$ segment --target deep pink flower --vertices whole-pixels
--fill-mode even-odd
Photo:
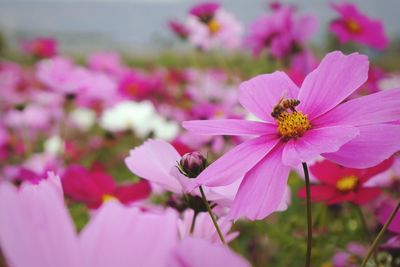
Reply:
[[[22,267],[30,266],[35,267],[99,267],[120,266],[163,267],[170,266],[183,267],[220,266],[224,263],[230,266],[245,267],[250,265],[244,259],[224,246],[212,244],[208,241],[191,237],[180,240],[178,234],[178,219],[175,212],[167,211],[155,214],[148,212],[143,212],[134,207],[126,207],[115,201],[110,201],[101,207],[96,214],[78,235],[72,220],[65,205],[59,178],[52,175],[47,179],[43,180],[37,185],[25,184],[19,190],[8,183],[0,183],[0,246],[9,266]]]
[[[214,162],[195,179],[192,188],[200,185],[221,186],[232,183],[244,176],[230,212],[230,218],[247,217],[251,219],[260,219],[275,211],[282,199],[290,168],[311,160],[320,155],[341,165],[353,168],[366,168],[376,165],[400,149],[398,138],[400,134],[400,126],[389,122],[398,121],[400,114],[400,89],[389,90],[341,103],[366,81],[368,72],[368,57],[355,53],[347,56],[339,52],[332,52],[325,56],[317,68],[310,73],[299,88],[282,72],[260,75],[241,84],[239,100],[244,107],[264,122],[237,120],[191,121],[182,123],[185,128],[198,134],[251,136],[255,137],[242,143]],[[295,111],[288,108],[282,108],[282,101],[289,101]]]
[[[125,204],[144,199],[148,197],[150,193],[150,187],[147,181],[143,180],[137,183],[117,185],[112,177],[100,168],[93,167],[90,171],[81,166],[77,165],[72,165],[64,172],[62,179],[63,188],[66,195],[77,201],[84,202],[89,208],[98,208],[103,202],[114,198]]]
[[[315,17],[309,15],[303,16],[297,19],[294,16],[294,11],[293,7],[287,6],[283,6],[273,11],[271,16],[264,14],[255,20],[250,26],[249,34],[246,40],[246,42],[255,56],[259,56],[265,48],[271,56],[275,58],[282,58],[301,49],[305,42],[309,40],[316,30],[317,22]]]
[[[182,39],[186,39],[188,35],[189,34],[187,29],[185,25],[175,20],[172,20],[168,22],[168,26],[170,30],[180,38]]]
[[[397,250],[397,252],[400,248],[400,213],[397,213],[392,221],[389,226],[388,229],[393,235],[388,241],[380,246],[380,248],[387,250]],[[388,219],[390,215],[394,209],[398,200],[394,199],[387,199],[383,201],[382,201],[378,207],[375,212],[378,220],[380,224],[384,225]]]
[[[56,39],[50,38],[37,38],[32,40],[23,42],[22,46],[25,52],[31,55],[42,58],[46,58],[55,56],[57,53],[57,48],[58,44]]]
[[[350,242],[347,246],[345,251],[341,251],[335,254],[332,260],[333,263],[333,267],[358,267],[361,262],[362,258],[364,258],[367,252],[367,248],[365,247],[361,244],[354,242]]]
[[[327,160],[315,163],[314,165],[310,166],[310,172],[316,177],[320,184],[311,185],[311,199],[317,202],[321,201],[330,204],[334,204],[349,201],[359,205],[366,204],[379,196],[381,192],[380,188],[376,187],[366,187],[365,183],[374,176],[387,170],[393,163],[393,157],[387,160],[374,167],[366,169],[358,169],[348,168],[338,165]],[[299,197],[306,198],[306,191],[304,186],[298,193]]]
[[[201,20],[205,20],[205,21],[212,18],[217,10],[218,10],[220,6],[218,3],[214,2],[204,2],[206,3],[201,3],[197,5],[192,8],[191,9],[189,13],[200,18]]]
[[[119,92],[124,96],[131,99],[140,100],[148,99],[151,96],[158,92],[161,87],[161,80],[159,76],[153,75],[146,75],[142,73],[131,71],[133,72],[126,73],[121,79],[119,86]]]
[[[341,17],[333,21],[330,26],[330,30],[339,38],[340,43],[346,43],[350,41],[354,41],[378,49],[384,49],[388,46],[389,41],[385,34],[382,22],[378,20],[374,20],[361,13],[354,4],[343,3],[339,4],[331,4],[332,8],[336,10],[339,13]]]

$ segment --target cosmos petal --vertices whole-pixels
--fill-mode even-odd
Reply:
[[[284,72],[276,71],[275,73],[260,75],[242,83],[240,86],[240,90],[239,101],[243,107],[263,121],[274,122],[274,120],[270,115],[274,107],[283,97],[291,99],[292,98],[297,98],[298,92],[298,87],[293,82]]]
[[[400,144],[399,140],[400,132],[400,125],[390,124],[378,124],[372,125],[358,127],[360,134],[355,138],[341,147],[339,150],[333,153],[324,153],[322,156],[341,165],[352,168],[368,168],[376,165],[393,155],[396,152],[400,150]]]
[[[323,58],[319,66],[306,77],[301,87],[298,98],[301,102],[297,109],[308,115],[310,120],[327,112],[339,104],[363,84],[367,79],[369,62],[366,56],[355,53],[347,56],[338,51],[335,51],[328,54]]]
[[[287,181],[290,168],[283,165],[281,161],[282,153],[282,147],[280,144],[266,156],[252,169],[246,174],[242,183],[240,186],[228,216],[231,219],[237,219],[241,217],[246,217],[251,220],[262,219],[269,215],[278,209],[284,195],[286,188]]]

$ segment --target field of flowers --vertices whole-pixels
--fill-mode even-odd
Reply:
[[[400,147],[400,70],[398,45],[387,37],[383,23],[369,16],[359,7],[349,3],[331,4],[331,12],[337,15],[326,30],[330,39],[328,48],[309,46],[319,24],[312,13],[302,16],[296,7],[275,2],[267,6],[247,30],[236,17],[217,2],[202,2],[189,10],[186,18],[166,22],[173,35],[193,50],[182,53],[163,51],[151,58],[123,57],[114,51],[94,52],[83,58],[59,53],[57,39],[43,37],[24,41],[20,53],[6,47],[7,39],[0,44],[0,266],[25,267],[179,266],[184,267],[225,266],[317,266],[322,267],[379,266],[400,267]]]

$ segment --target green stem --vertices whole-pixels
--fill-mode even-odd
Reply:
[[[311,202],[311,197],[310,182],[308,169],[307,165],[304,161],[302,164],[305,177],[306,193],[307,214],[307,243],[306,260],[305,265],[306,267],[310,267],[311,261],[312,240],[312,223]]]
[[[194,211],[194,215],[193,216],[191,225],[190,229],[190,233],[193,233],[195,226],[196,219],[198,214],[198,212]]]
[[[373,240],[367,224],[366,221],[365,217],[360,206],[356,205],[354,205],[359,216],[363,230],[365,233],[366,238],[368,242],[373,242]],[[373,258],[375,262],[376,266],[379,266],[379,262],[376,254],[374,251],[373,256]]]
[[[211,218],[215,228],[218,234],[220,239],[223,244],[227,244],[226,243],[223,236],[221,231],[214,216],[212,211],[207,200],[204,192],[202,187],[201,186],[199,187],[201,194],[202,198],[204,203]]]
[[[380,231],[370,247],[368,251],[367,255],[364,259],[362,263],[361,267],[365,267],[370,257],[371,257],[383,236],[385,232],[394,218],[400,207],[400,200],[397,205],[394,209],[386,222]]]

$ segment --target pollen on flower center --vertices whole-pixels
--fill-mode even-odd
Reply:
[[[346,25],[349,30],[354,33],[357,33],[361,31],[361,27],[356,21],[352,20],[348,20],[347,22],[346,20]]]
[[[102,197],[103,204],[105,202],[106,202],[114,200],[118,200],[117,199],[115,196],[108,194],[104,194]]]
[[[311,124],[306,115],[301,112],[295,111],[291,113],[284,111],[279,115],[277,119],[278,125],[278,131],[284,140],[288,140],[293,138],[297,138],[303,135],[303,133],[311,128]]]
[[[358,179],[356,176],[352,175],[350,176],[346,176],[337,181],[336,186],[336,188],[340,191],[350,191],[354,189],[356,187],[358,183]]]
[[[210,34],[214,34],[217,33],[220,29],[220,25],[215,19],[211,19],[213,20],[210,20],[207,24],[208,27],[210,32],[212,33]]]

